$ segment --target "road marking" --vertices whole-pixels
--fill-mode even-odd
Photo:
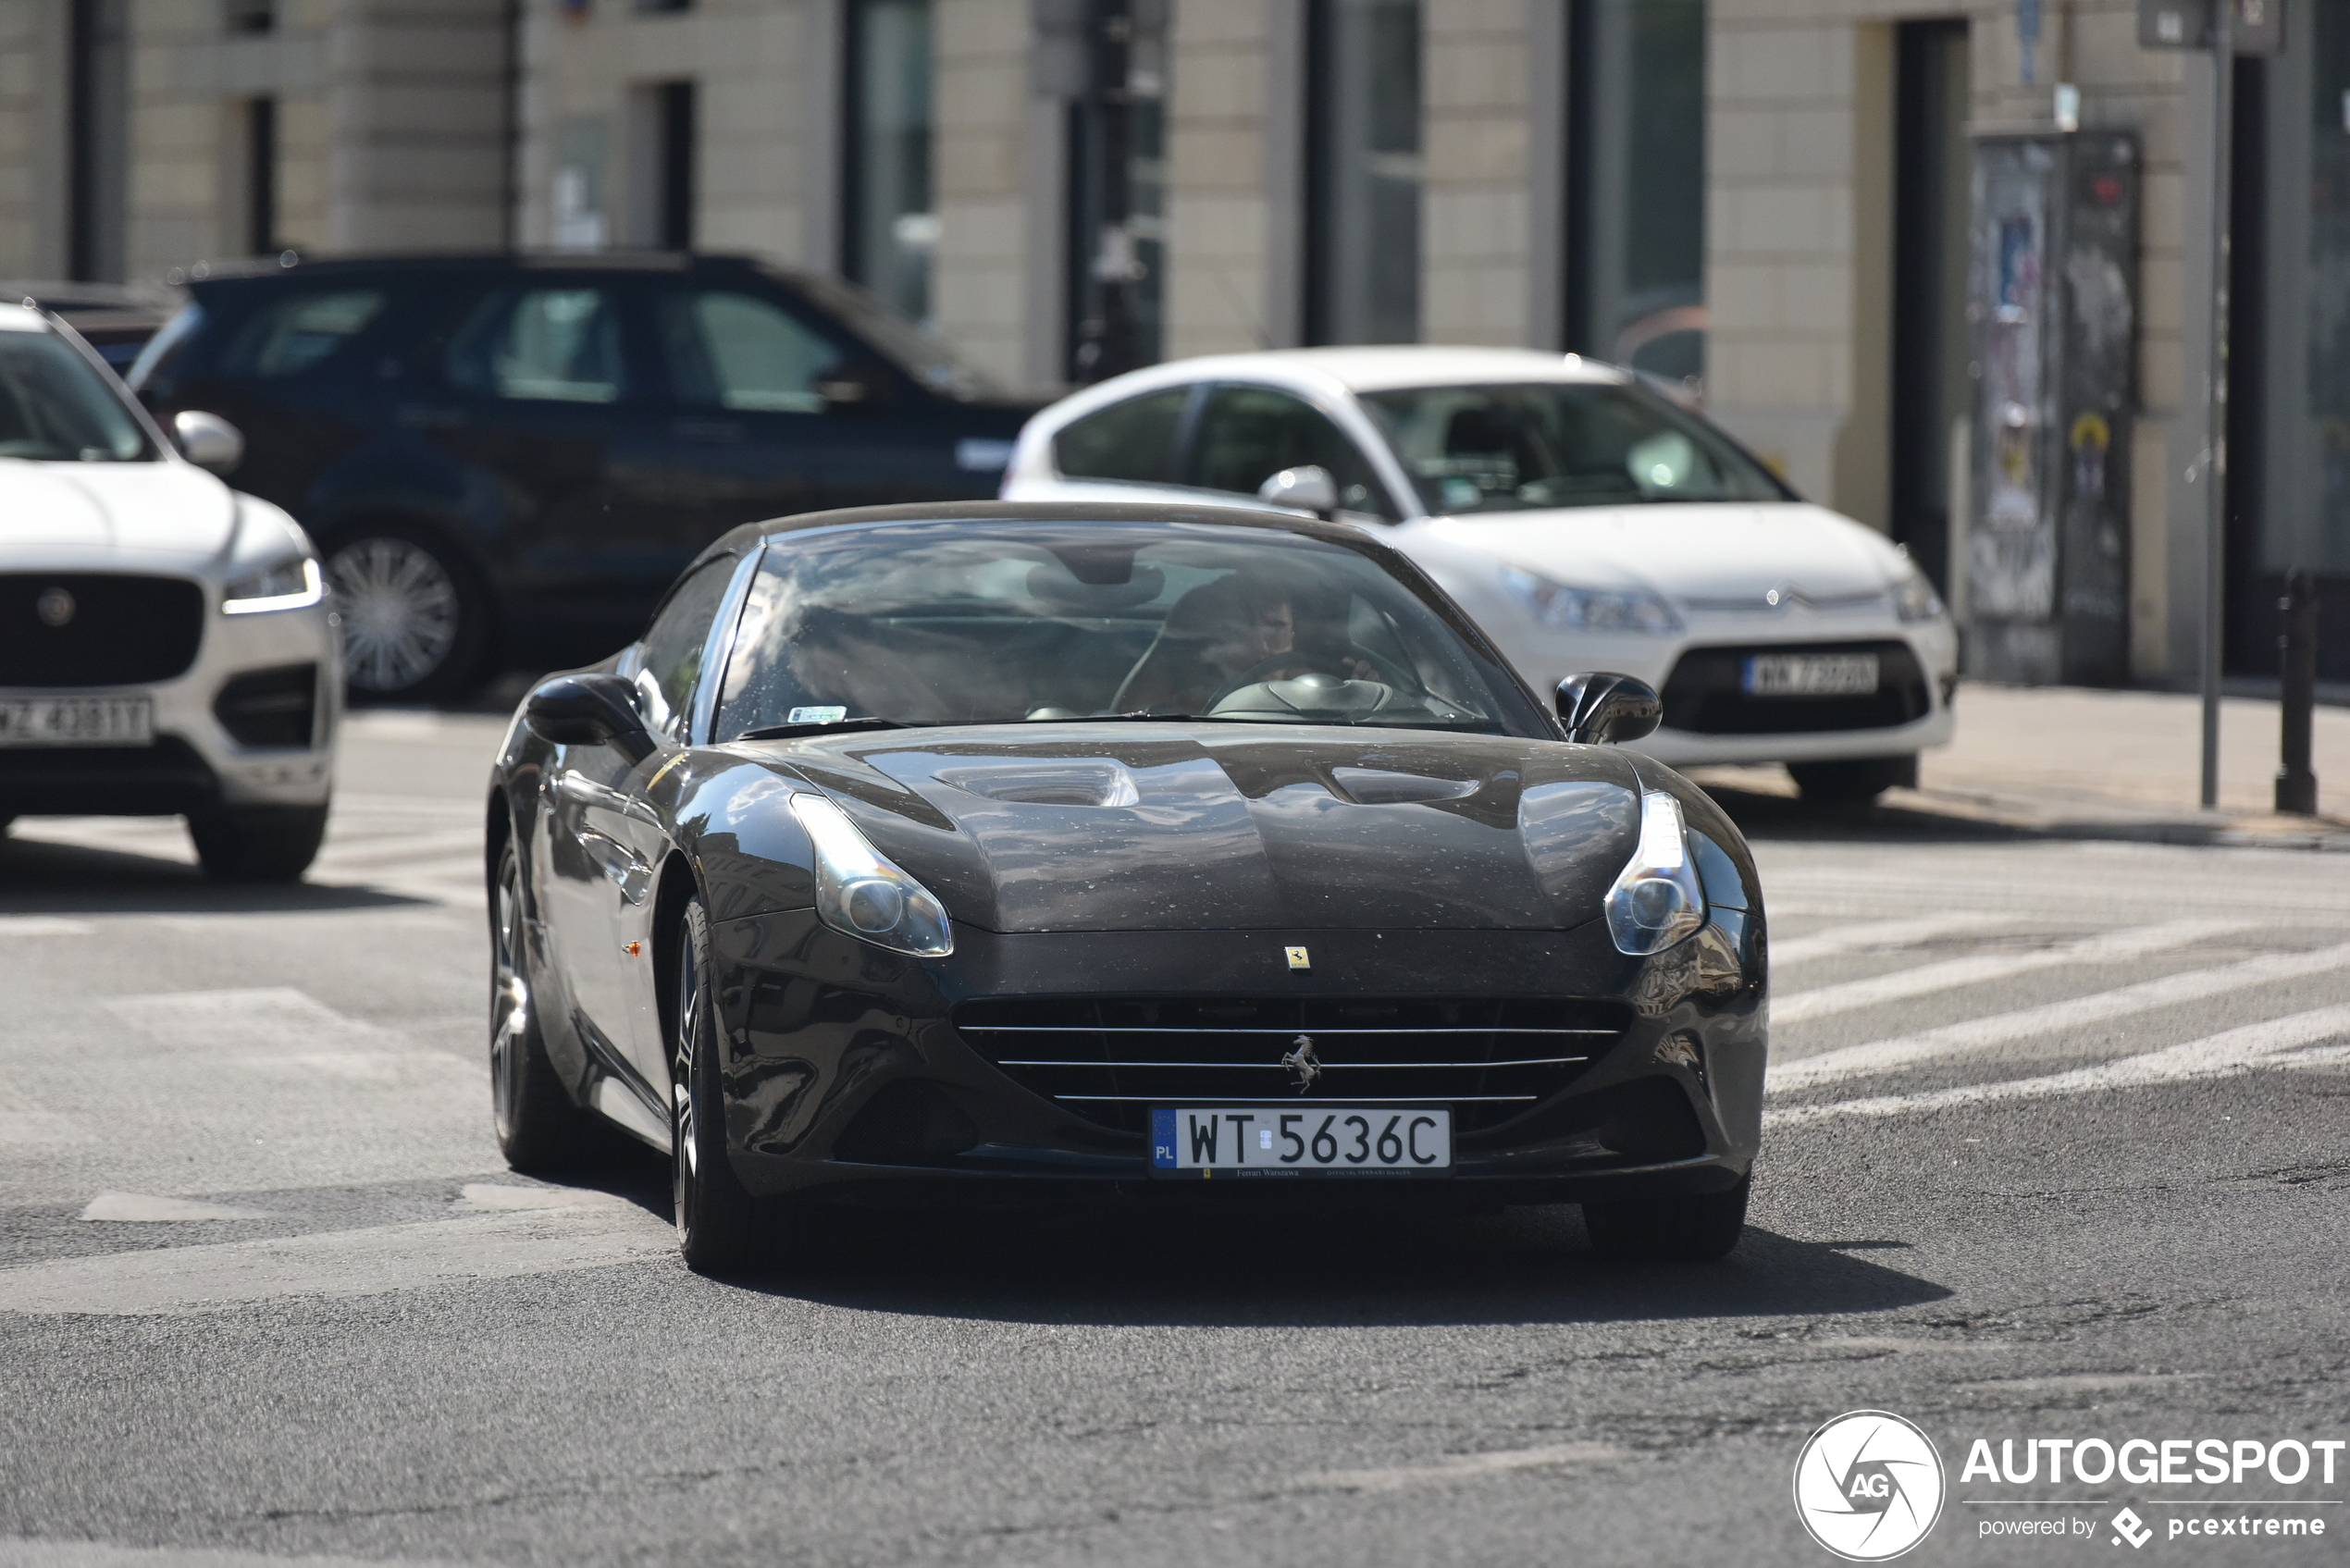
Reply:
[[[229,1220],[267,1216],[267,1211],[173,1197],[130,1193],[110,1192],[98,1194],[78,1216],[81,1221],[126,1223],[174,1223]]]
[[[0,1311],[43,1315],[186,1315],[299,1297],[352,1297],[597,1267],[655,1257],[674,1251],[671,1227],[632,1204],[619,1204],[462,1217],[286,1238],[110,1253],[0,1270]]]
[[[93,922],[52,916],[29,914],[0,915],[0,940],[36,937],[81,937],[94,934],[96,927]]]
[[[548,1210],[625,1204],[627,1200],[604,1192],[588,1189],[520,1187],[500,1184],[474,1183],[464,1185],[451,1207],[461,1212],[503,1212]]]
[[[1441,1484],[1527,1469],[1571,1464],[1611,1464],[1630,1458],[1629,1451],[1614,1445],[1589,1441],[1521,1450],[1448,1455],[1427,1464],[1323,1473],[1301,1477],[1295,1484],[1296,1489],[1339,1489],[1357,1491],[1391,1491],[1420,1485]]]
[[[2333,1050],[2291,1057],[2283,1053],[2350,1033],[2350,1006],[2344,1004],[2249,1025],[2162,1049],[2046,1076],[1980,1083],[1928,1092],[1856,1099],[1822,1105],[1774,1108],[1764,1113],[1765,1127],[1792,1125],[1841,1117],[1883,1117],[1964,1107],[2001,1101],[2088,1093],[2191,1080],[2235,1076],[2260,1066],[2339,1061],[2344,1054]]]
[[[1948,934],[2013,924],[2015,916],[1980,911],[1956,911],[1944,914],[1912,919],[1858,922],[1831,928],[1770,945],[1770,958],[1773,966],[1800,963],[1825,957],[1915,945]]]
[[[0,1087],[0,1149],[68,1146],[92,1142],[93,1139],[75,1117],[44,1109],[18,1093]]]
[[[1793,1023],[2046,969],[2079,964],[2121,961],[2252,928],[2253,921],[2195,919],[2117,932],[2058,946],[2023,952],[1977,955],[1800,992],[1773,1000],[1770,1014],[1775,1024]]]
[[[1934,1058],[2090,1024],[2350,966],[2350,944],[2303,952],[2269,955],[2234,964],[2183,972],[2109,991],[1772,1064],[1766,1084],[1773,1093],[1804,1088],[1821,1082],[1892,1070]]]

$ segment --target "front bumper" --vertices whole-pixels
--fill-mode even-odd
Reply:
[[[1017,1081],[958,1031],[949,1017],[959,1003],[1008,998],[1572,997],[1607,1005],[1626,1022],[1565,1086],[1500,1119],[1465,1120],[1455,1137],[1455,1169],[1439,1184],[1481,1202],[1558,1202],[1605,1192],[1721,1190],[1744,1178],[1759,1145],[1766,1025],[1760,917],[1722,909],[1700,934],[1649,960],[1617,954],[1600,921],[1567,932],[1215,932],[999,934],[958,927],[956,953],[943,961],[903,958],[832,932],[806,909],[719,922],[714,932],[726,1043],[727,1136],[736,1169],[753,1193],[773,1195],[890,1182],[1115,1184],[1152,1180],[1146,1139]],[[1282,950],[1300,943],[1313,952],[1311,974],[1288,972]],[[1346,1100],[1343,1091],[1316,1091],[1283,1105]]]
[[[229,806],[317,806],[327,804],[332,790],[334,745],[342,704],[341,644],[328,606],[239,616],[216,613],[217,587],[207,585],[205,622],[193,663],[169,679],[130,685],[0,687],[0,698],[90,698],[145,696],[153,699],[155,745],[145,747],[30,747],[0,749],[0,815],[174,815]]]

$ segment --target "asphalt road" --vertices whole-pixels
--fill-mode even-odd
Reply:
[[[1838,1413],[1874,1407],[1917,1422],[1948,1466],[1941,1520],[1907,1562],[2331,1562],[2350,1543],[2350,1458],[2293,1485],[2259,1470],[2220,1485],[1960,1475],[1974,1441],[2099,1440],[2350,1438],[2350,863],[2320,854],[1829,832],[1766,801],[1739,802],[1756,828],[1775,945],[1774,1106],[1749,1234],[1720,1266],[1635,1268],[1595,1260],[1572,1209],[1458,1222],[1382,1212],[859,1214],[809,1234],[755,1276],[699,1279],[674,1260],[661,1163],[624,1154],[597,1189],[557,1189],[504,1172],[488,1133],[477,801],[496,721],[374,716],[353,728],[334,833],[309,887],[269,894],[208,888],[170,823],[19,822],[0,859],[0,1564],[216,1568],[267,1562],[989,1564],[1825,1563],[1789,1493],[1806,1435]],[[2171,1536],[2220,1517],[2326,1522],[2323,1536]],[[2064,1537],[1985,1533],[2054,1519]]]

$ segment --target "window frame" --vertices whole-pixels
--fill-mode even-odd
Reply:
[[[1393,526],[1427,510],[1419,504],[1416,489],[1407,485],[1398,488],[1393,452],[1375,426],[1356,409],[1338,410],[1303,388],[1274,381],[1222,377],[1194,383],[1194,395],[1179,431],[1175,488],[1210,496],[1245,495],[1250,501],[1260,504],[1254,493],[1212,488],[1195,482],[1198,439],[1208,404],[1218,391],[1241,389],[1272,392],[1291,398],[1324,418],[1343,441],[1353,447],[1373,479],[1386,490],[1387,512],[1340,511],[1342,518],[1368,518],[1383,526]],[[1409,505],[1398,500],[1409,496]]]

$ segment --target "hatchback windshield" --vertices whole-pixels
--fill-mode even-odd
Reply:
[[[0,330],[0,457],[58,462],[128,462],[154,456],[143,429],[96,369],[69,345],[47,331]]]
[[[1506,673],[1478,653],[1432,608],[1366,551],[1271,530],[1208,526],[939,522],[788,536],[773,542],[747,604],[719,704],[719,737],[876,721],[912,725],[1158,717],[1366,725],[1546,735],[1541,717]]]
[[[1362,393],[1430,512],[1441,514],[1643,502],[1777,501],[1793,498],[1769,473],[1705,425],[1640,388],[1607,383],[1535,383],[1405,389]]]

